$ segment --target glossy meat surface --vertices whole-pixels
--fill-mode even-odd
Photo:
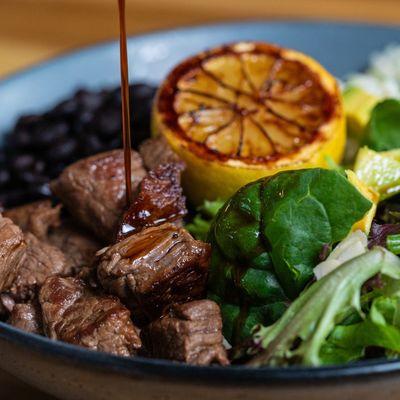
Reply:
[[[44,329],[47,336],[51,338],[60,340],[92,349],[122,356],[129,356],[135,354],[142,344],[136,328],[131,321],[129,310],[115,297],[96,294],[87,288],[83,281],[78,278],[70,278],[52,277],[47,280],[41,289],[39,299],[42,308]]]
[[[98,278],[105,290],[116,295],[132,308],[134,316],[141,322],[150,321],[162,314],[164,308],[176,302],[180,303],[199,298],[205,294],[205,285],[207,277],[210,252],[210,245],[194,240],[188,232],[171,224],[167,223],[156,227],[147,228],[136,234],[132,235],[120,242],[101,251],[98,267]]]

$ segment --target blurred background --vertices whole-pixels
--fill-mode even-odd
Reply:
[[[0,78],[14,71],[60,53],[66,50],[101,41],[117,38],[117,0],[0,0]],[[132,34],[171,27],[234,19],[239,20],[255,18],[278,19],[318,19],[363,21],[379,23],[400,24],[400,0],[228,0],[127,0],[128,32]]]

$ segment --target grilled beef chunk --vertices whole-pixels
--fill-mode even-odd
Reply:
[[[156,227],[147,228],[98,253],[101,257],[98,267],[98,277],[100,282],[105,289],[121,298],[132,310],[135,317],[139,323],[148,322],[161,315],[165,307],[175,303],[180,303],[199,298],[204,294],[210,253],[210,245],[194,240],[190,234],[182,228],[178,228],[169,223]]]
[[[148,173],[139,186],[139,193],[127,212],[124,216],[120,231],[118,237],[120,240],[129,235],[137,232],[146,227],[161,225],[162,223],[180,220],[187,212],[185,204],[185,198],[180,183],[180,176],[184,167],[183,163],[170,163],[160,165],[156,168]]]
[[[39,298],[42,309],[44,329],[47,336],[51,338],[60,340],[92,349],[122,356],[134,355],[141,346],[141,341],[136,328],[131,321],[129,310],[116,298],[112,296],[102,296],[92,293],[79,278],[73,278],[50,277],[44,284],[41,289]]]
[[[20,228],[12,222],[9,218],[5,218],[0,215],[0,293],[9,289],[17,275],[19,267],[25,255],[26,245],[23,234]]]
[[[15,305],[15,301],[12,296],[6,293],[0,293],[0,316],[7,315],[9,315],[12,311]]]
[[[67,265],[65,256],[59,249],[45,242],[39,240],[32,233],[25,233],[26,249],[24,255],[14,272],[13,279],[9,281],[8,285],[3,286],[3,290],[11,295],[14,300],[19,301],[27,301],[35,298],[37,291],[46,279],[47,277],[59,274],[67,275],[71,272]]]
[[[154,357],[175,360],[197,365],[209,365],[214,363],[224,365],[229,364],[226,351],[223,345],[222,326],[221,316],[219,307],[215,302],[208,300],[200,300],[172,306],[167,314],[147,326],[142,332],[142,337],[146,348],[150,355]]]
[[[13,308],[10,317],[7,322],[15,327],[30,333],[43,334],[42,326],[40,305],[36,303],[25,303],[16,304]]]
[[[100,242],[83,230],[76,227],[68,221],[63,222],[62,226],[51,231],[48,236],[48,242],[62,251],[66,257],[67,265],[74,275],[80,272],[82,268],[91,266],[95,257],[96,252],[102,247]]]
[[[163,136],[159,136],[157,137],[148,139],[141,144],[139,148],[139,152],[143,159],[143,163],[148,170],[152,170],[156,168],[161,164],[172,163],[179,163],[180,161],[179,157],[175,154]]]
[[[61,204],[53,207],[49,200],[44,200],[31,203],[11,209],[5,211],[3,216],[9,218],[25,232],[31,232],[38,238],[41,240],[46,240],[48,231],[50,228],[59,227],[61,222],[60,218]]]
[[[62,201],[72,216],[76,218],[77,222],[81,223],[93,232],[96,236],[105,241],[110,242],[115,239],[126,202],[126,198],[123,150],[114,150],[83,159],[67,167],[61,174],[59,178],[51,183],[52,190]],[[138,153],[132,151],[132,185],[134,191],[146,173],[143,167],[141,158]]]

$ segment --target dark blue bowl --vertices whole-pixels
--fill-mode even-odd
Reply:
[[[358,399],[395,398],[400,389],[400,361],[374,360],[344,366],[317,368],[268,368],[252,369],[244,367],[195,367],[164,361],[140,358],[122,358],[94,352],[19,331],[0,322],[0,367],[33,385],[64,399],[186,399],[216,399],[226,395],[238,399],[287,399],[295,397],[299,399]],[[314,57],[336,76],[345,78],[346,74],[365,68],[371,53],[400,40],[400,28],[358,24],[307,22],[265,22],[260,21],[205,26],[161,32],[130,38],[128,46],[132,80],[158,83],[177,62],[187,56],[214,45],[241,40],[256,40],[270,42],[302,51]],[[119,55],[117,43],[111,42],[80,50],[49,61],[7,78],[0,83],[0,135],[8,130],[20,114],[42,111],[71,94],[79,87],[98,88],[117,85],[119,78]]]

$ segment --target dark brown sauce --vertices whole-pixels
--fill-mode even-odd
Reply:
[[[120,43],[120,60],[121,82],[122,119],[122,130],[124,154],[125,180],[126,182],[126,196],[127,206],[129,207],[132,202],[132,191],[131,168],[131,140],[130,123],[129,88],[129,77],[128,68],[127,47],[126,28],[125,7],[125,0],[118,0],[119,10]]]

